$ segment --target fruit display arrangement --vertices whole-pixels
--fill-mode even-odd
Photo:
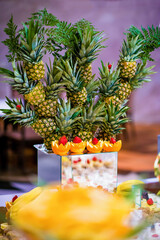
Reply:
[[[150,76],[153,72],[151,67],[146,67],[147,62],[143,55],[143,41],[137,36],[133,36],[128,33],[122,45],[118,62],[116,66],[108,62],[105,65],[101,60],[101,67],[99,67],[99,77],[92,73],[92,64],[96,59],[100,51],[105,47],[103,43],[105,40],[102,32],[96,30],[94,26],[87,20],[83,19],[73,24],[58,20],[53,14],[49,13],[45,9],[32,15],[19,29],[14,23],[12,16],[4,30],[8,37],[3,43],[8,47],[9,52],[7,56],[8,61],[12,63],[12,71],[4,68],[0,68],[0,73],[3,77],[8,78],[7,82],[11,85],[12,89],[17,91],[24,98],[12,100],[6,97],[9,109],[2,109],[4,117],[23,126],[30,127],[44,139],[44,144],[47,150],[53,150],[54,154],[65,155],[70,151],[72,153],[82,153],[86,151],[93,153],[104,151],[119,151],[121,143],[116,140],[117,135],[124,129],[124,125],[128,120],[126,114],[129,108],[126,105],[132,91],[142,86],[144,82],[150,81]],[[50,54],[49,63],[44,65],[43,59],[46,54]]]

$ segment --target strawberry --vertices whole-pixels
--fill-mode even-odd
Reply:
[[[92,142],[95,146],[98,142],[98,139],[97,138],[93,138]]]
[[[74,160],[73,163],[76,164],[78,163],[78,160]]]
[[[81,162],[81,158],[77,158],[79,159],[76,161]]]
[[[95,157],[94,156],[92,160],[94,161],[97,161],[97,158]]]
[[[66,137],[67,136],[62,136],[59,140],[58,144],[60,145],[61,144],[65,145],[68,141]]]
[[[21,110],[21,105],[17,105],[16,108],[17,110]]]
[[[108,64],[108,69],[110,70],[112,66],[111,64]]]
[[[153,205],[153,201],[150,197],[147,201],[148,205]]]
[[[73,184],[73,179],[71,178],[69,178],[67,182],[67,184]]]
[[[87,164],[90,164],[90,160],[88,158],[87,160]]]
[[[116,141],[114,138],[111,138],[110,140],[110,144],[111,143],[113,144],[117,142]]]
[[[12,199],[12,204],[18,197],[16,194]]]
[[[76,136],[73,140],[73,143],[81,143],[82,142],[81,138],[80,138]]]

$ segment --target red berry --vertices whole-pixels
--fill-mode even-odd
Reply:
[[[90,160],[88,158],[87,160],[87,164],[90,164]]]
[[[98,139],[97,138],[93,138],[92,142],[95,146],[98,142]]]
[[[97,161],[97,158],[95,157],[94,156],[92,160],[94,161]]]
[[[78,163],[78,160],[74,160],[73,163],[76,164]]]
[[[76,161],[81,162],[81,158],[77,158],[79,159]]]
[[[102,160],[100,158],[99,162],[102,163]]]
[[[73,179],[71,178],[69,178],[67,182],[67,184],[72,184],[73,183]]]
[[[59,140],[59,146],[61,144],[65,145],[68,141],[66,137],[67,136],[62,136]]]
[[[16,108],[17,110],[21,110],[21,105],[17,105]]]
[[[78,143],[82,142],[81,138],[76,136],[73,140],[73,143]]]
[[[111,138],[110,140],[110,144],[111,143],[113,144],[117,142],[116,141],[114,138]]]
[[[110,64],[108,64],[108,68],[111,69],[112,65]]]
[[[16,194],[12,199],[12,204],[18,197]]]
[[[153,201],[150,197],[147,201],[148,205],[153,205]]]

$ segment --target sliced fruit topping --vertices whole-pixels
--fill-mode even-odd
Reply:
[[[147,201],[148,205],[153,205],[153,201],[150,197]]]
[[[62,136],[59,140],[58,144],[60,145],[61,144],[65,145],[68,141],[66,137],[67,136]]]
[[[114,138],[111,138],[110,140],[110,144],[111,143],[113,144],[117,142],[116,141]]]
[[[81,162],[82,161],[81,158],[77,158],[79,159],[76,161]]]
[[[12,199],[12,204],[18,197],[16,194]]]
[[[21,110],[21,105],[17,105],[16,108],[17,110]]]
[[[76,164],[78,163],[78,160],[74,160],[73,163]]]
[[[81,143],[82,142],[81,138],[76,136],[73,140],[73,143]]]
[[[93,138],[92,142],[95,146],[98,142],[98,139],[97,138]]]

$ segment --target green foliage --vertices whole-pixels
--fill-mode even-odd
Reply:
[[[10,17],[12,18],[10,18],[8,23],[7,24],[8,27],[4,29],[4,31],[8,36],[9,37],[5,40],[1,42],[8,47],[8,53],[10,54],[6,55],[6,56],[9,62],[11,62],[15,59],[13,58],[18,58],[19,44],[19,40],[20,34],[17,30],[17,26],[18,25],[14,24],[13,20],[13,16]]]
[[[150,75],[156,73],[152,71],[151,71],[155,66],[146,67],[147,63],[145,60],[144,62],[140,63],[137,64],[137,68],[135,76],[132,78],[130,82],[132,89],[140,88],[144,82],[150,82],[151,80]]]
[[[128,30],[130,32],[125,34],[128,34],[130,38],[133,37],[140,36],[138,37],[139,41],[143,41],[142,46],[142,54],[141,52],[140,57],[143,61],[144,60],[154,61],[153,57],[152,59],[151,56],[151,52],[152,52],[156,49],[160,47],[160,29],[157,25],[157,27],[154,27],[152,24],[152,27],[149,27],[149,26],[146,28],[141,27],[141,29],[139,29],[136,27],[132,25]]]

